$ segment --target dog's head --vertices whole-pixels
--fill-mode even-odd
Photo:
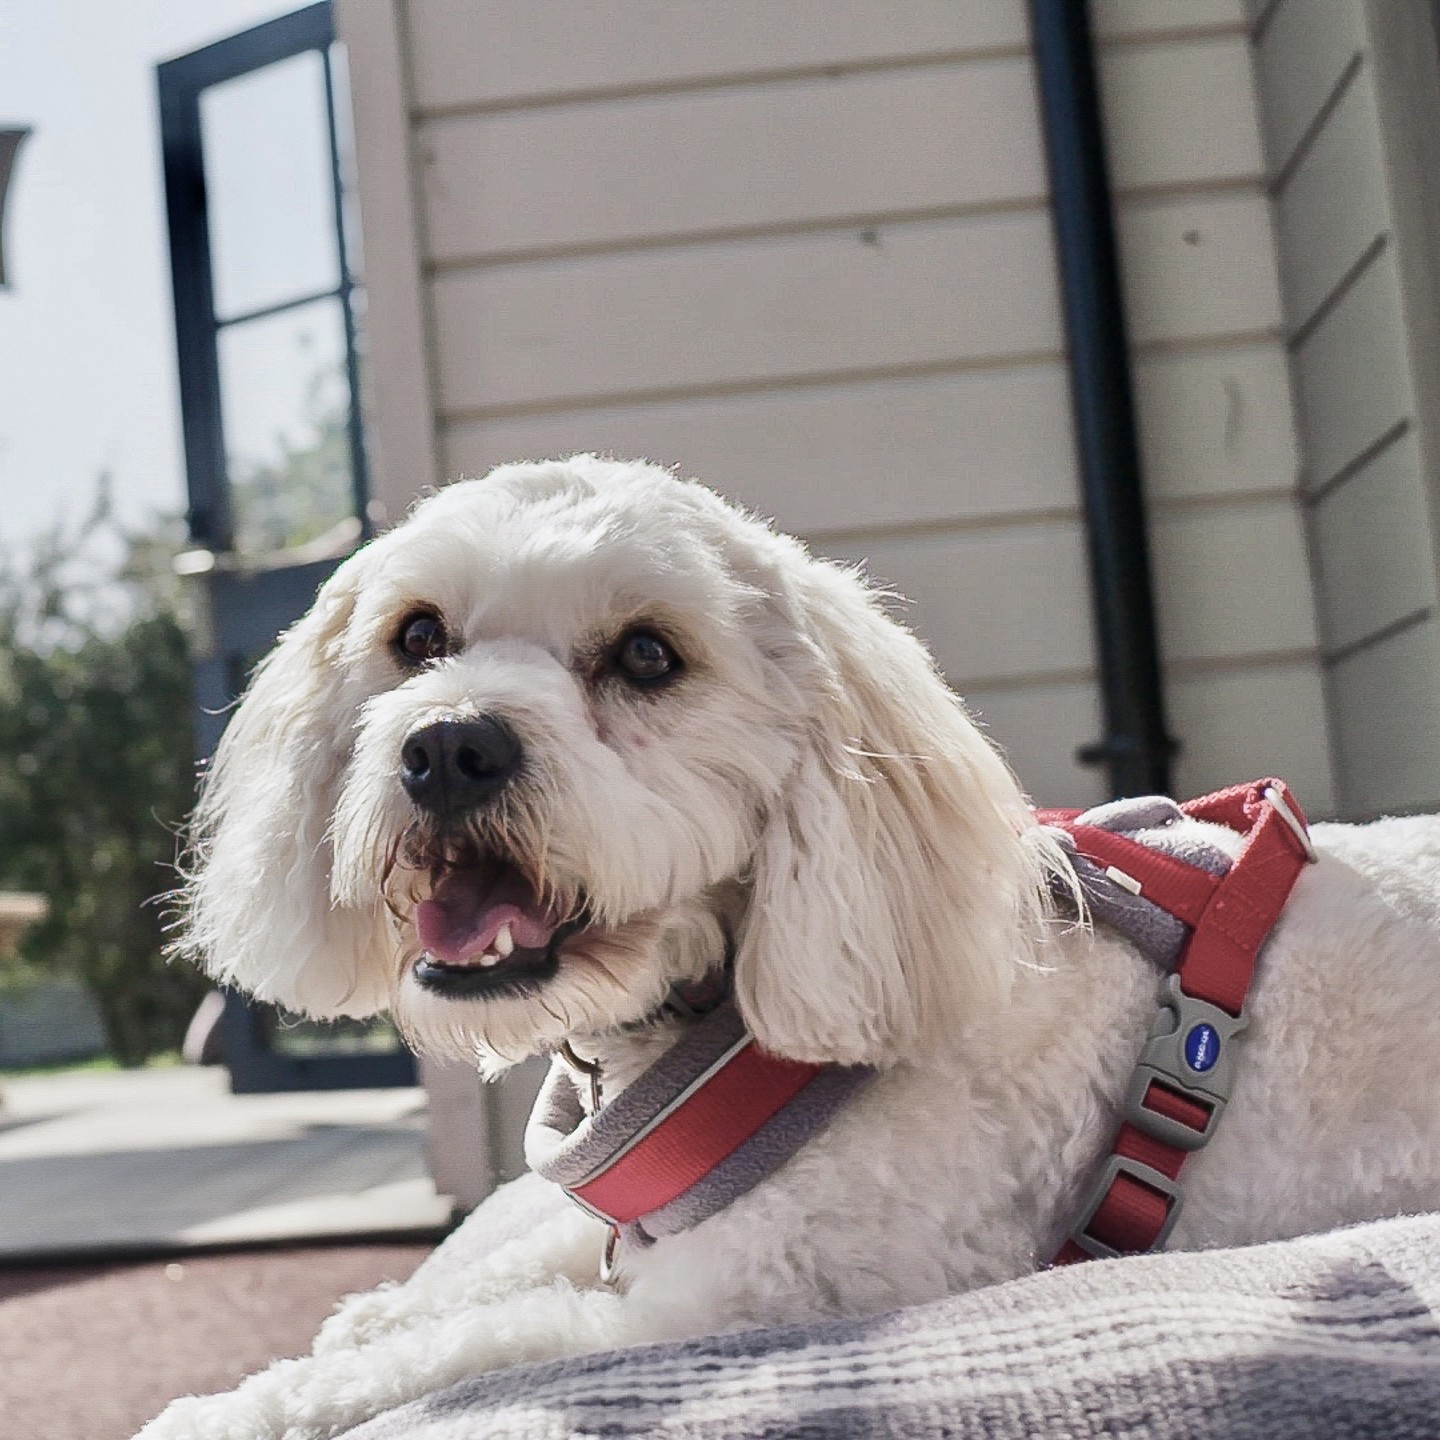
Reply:
[[[998,1000],[1044,906],[1040,848],[1020,838],[1033,828],[1014,780],[936,673],[926,652],[852,572],[822,561],[701,487],[648,466],[581,458],[505,468],[436,493],[403,524],[344,563],[257,673],[223,739],[196,815],[181,946],[220,979],[313,1016],[360,1015],[388,1008],[418,1045],[501,1063],[650,1015],[674,983],[698,979],[733,955],[737,1003],[759,1042],[792,1058],[885,1064],[959,1028]]]

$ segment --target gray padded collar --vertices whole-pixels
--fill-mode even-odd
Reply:
[[[1172,971],[1179,961],[1189,933],[1185,924],[1154,902],[1133,893],[1110,878],[1100,866],[1076,852],[1074,840],[1068,832],[1057,828],[1055,832],[1065,847],[1094,919],[1115,929],[1162,968]],[[1110,802],[1087,811],[1076,818],[1074,824],[1107,830],[1220,877],[1232,866],[1229,857],[1195,833],[1195,826],[1169,797],[1151,796]],[[1071,898],[1063,876],[1052,877],[1052,893],[1063,902]]]

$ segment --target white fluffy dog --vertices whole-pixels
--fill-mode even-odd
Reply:
[[[877,1076],[785,1166],[697,1228],[621,1252],[617,1283],[597,1279],[605,1226],[530,1176],[476,1214],[510,1240],[458,1276],[432,1260],[409,1285],[354,1299],[325,1327],[313,1356],[277,1365],[230,1395],[178,1402],[144,1433],[189,1439],[329,1436],[390,1405],[492,1367],[719,1329],[904,1306],[1032,1271],[1053,1256],[1116,1125],[1117,1103],[1158,1003],[1160,972],[1111,931],[1052,914],[1053,877],[1068,861],[919,644],[852,572],[821,560],[701,487],[648,466],[582,458],[512,466],[444,490],[342,566],[262,668],[229,727],[199,809],[184,944],[219,979],[316,1017],[390,1011],[418,1047],[476,1058],[487,1072],[564,1045],[601,1066],[607,1101],[671,1043],[680,1020],[656,1018],[670,988],[733,967],[733,1000],[758,1043],[780,1057],[873,1066]],[[1440,1203],[1440,871],[1440,820],[1315,827],[1320,862],[1307,868],[1259,964],[1236,1092],[1212,1143],[1190,1161],[1174,1248],[1254,1242]],[[480,726],[484,763],[436,799],[437,737],[449,725]],[[1231,855],[1239,837],[1196,825]]]

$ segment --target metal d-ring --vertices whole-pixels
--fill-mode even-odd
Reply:
[[[588,1079],[592,1115],[599,1112],[602,1105],[601,1078],[601,1067],[598,1061],[587,1061],[578,1056],[568,1040],[563,1040],[558,1048],[559,1055],[572,1070]]]
[[[619,1226],[612,1224],[608,1231],[599,1266],[599,1278],[603,1285],[610,1286],[614,1284],[616,1276],[615,1258],[620,1236]]]

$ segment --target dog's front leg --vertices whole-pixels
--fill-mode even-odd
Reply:
[[[312,1355],[279,1362],[227,1393],[176,1400],[141,1432],[137,1440],[327,1440],[373,1415],[476,1374],[514,1364],[615,1347],[650,1335],[621,1297],[598,1284],[598,1263],[604,1239],[603,1227],[562,1198],[561,1212],[539,1217],[527,1236],[513,1236],[488,1249],[470,1269],[443,1269],[444,1246],[408,1284],[356,1298],[328,1324]]]
[[[583,1288],[596,1277],[604,1231],[568,1199],[561,1189],[529,1173],[493,1192],[423,1263],[407,1281],[348,1296],[321,1328],[314,1346],[316,1354],[372,1343],[392,1331],[408,1328],[438,1315],[489,1303],[518,1291],[540,1287],[557,1278],[568,1278]]]

